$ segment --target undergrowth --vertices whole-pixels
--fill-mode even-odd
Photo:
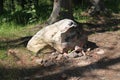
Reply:
[[[26,27],[14,24],[15,23],[4,23],[0,25],[0,36],[1,40],[4,39],[2,40],[7,39],[13,39],[21,37],[28,36],[31,34],[29,31],[26,30],[32,26],[33,25],[27,25]],[[29,26],[29,27],[28,28],[28,26]]]

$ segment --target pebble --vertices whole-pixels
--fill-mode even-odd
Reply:
[[[63,56],[62,54],[59,54],[56,59],[56,60],[60,60]]]
[[[78,53],[78,56],[81,57],[84,55],[82,53]]]
[[[48,61],[44,63],[43,62],[44,67],[52,66],[56,64],[52,61]]]
[[[75,51],[81,51],[83,49],[81,47],[77,46],[75,46]]]
[[[51,55],[59,55],[60,53],[56,51],[57,52],[52,52]]]
[[[72,52],[67,55],[69,58],[75,58],[80,56],[75,52]]]
[[[59,55],[61,53],[55,52],[53,52],[50,56],[51,59],[56,59]]]
[[[44,59],[37,59],[36,58],[35,63],[39,64],[42,64],[43,60]]]
[[[96,53],[101,55],[102,54],[106,53],[105,52],[103,49],[97,48]]]
[[[79,66],[85,66],[90,64],[91,63],[86,61],[82,61],[77,64]]]

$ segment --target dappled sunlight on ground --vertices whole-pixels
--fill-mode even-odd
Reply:
[[[27,80],[31,79],[36,80],[57,80],[55,79],[64,80],[84,80],[82,79],[91,80],[119,80],[120,76],[120,62],[119,64],[120,58],[120,49],[119,51],[120,45],[119,46],[120,38],[120,31],[117,31],[113,32],[109,32],[99,33],[93,34],[89,36],[89,41],[92,42],[96,43],[97,46],[105,51],[105,53],[101,54],[97,54],[95,53],[96,49],[97,48],[95,48],[87,53],[88,55],[76,58],[72,58],[66,59],[68,58],[63,58],[58,60],[54,59],[50,60],[47,54],[46,55],[46,61],[48,57],[48,64],[52,62],[55,64],[46,66],[39,64],[36,63],[33,57],[32,58],[33,53],[28,51],[25,47],[21,48],[8,49],[7,56],[10,58],[2,59],[0,61],[0,78],[4,80],[8,80],[8,78],[13,79]],[[4,76],[7,75],[9,76]]]

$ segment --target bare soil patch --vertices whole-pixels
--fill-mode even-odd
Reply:
[[[91,50],[85,52],[86,55],[84,56],[79,57],[75,58],[69,58],[61,57],[56,59],[55,57],[51,56],[51,54],[44,54],[46,55],[42,56],[43,60],[43,65],[36,63],[37,58],[32,57],[32,52],[30,55],[30,52],[25,49],[16,48],[14,49],[9,49],[7,53],[11,57],[6,60],[0,60],[0,66],[1,64],[0,71],[1,71],[0,75],[0,79],[3,80],[8,80],[8,78],[11,78],[12,80],[16,79],[14,80],[119,80],[120,78],[120,31],[113,31],[111,32],[96,33],[88,36],[89,43],[86,45],[86,49],[91,48]],[[91,47],[92,45],[93,47],[93,48]]]

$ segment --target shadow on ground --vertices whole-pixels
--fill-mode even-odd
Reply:
[[[20,45],[26,46],[28,42],[31,38],[33,36],[26,36],[28,37],[23,37],[13,40],[4,40],[6,41],[2,40],[4,41],[0,40],[0,49],[12,48],[19,47],[20,47]]]
[[[65,80],[69,78],[67,77],[86,77],[85,73],[90,72],[95,70],[104,69],[110,69],[107,67],[120,63],[120,57],[112,58],[113,59],[109,59],[106,57],[101,58],[103,59],[98,60],[98,61],[85,66],[73,66],[71,67],[64,62],[63,63],[62,61],[60,66],[56,66],[57,67],[65,66],[63,68],[63,69],[58,70],[60,71],[56,71],[55,66],[47,66],[49,67],[37,66],[32,67],[32,66],[28,68],[26,67],[18,68],[20,67],[15,68],[11,67],[12,68],[8,67],[2,66],[2,64],[0,64],[0,79],[3,80],[32,80],[30,79],[35,80]],[[120,20],[119,19],[115,20],[114,20],[104,24],[92,24],[86,23],[82,25],[88,25],[87,30],[89,30],[88,33],[91,34],[95,32],[101,32],[110,31],[110,29],[113,31],[119,30],[120,29],[119,26]],[[6,48],[6,46],[12,48],[22,45],[26,46],[27,43],[32,36],[27,36],[29,37],[25,37],[18,39],[14,40],[0,41],[0,49]],[[97,77],[97,75],[95,74],[90,74],[86,76],[94,77]],[[93,43],[89,43],[91,46],[96,44]],[[61,76],[64,74],[68,75],[65,77]],[[53,73],[49,73],[48,75],[48,72],[52,72]],[[70,65],[72,65],[71,63]],[[117,71],[119,71],[118,69]],[[47,73],[47,76],[46,74]],[[36,76],[37,75],[39,76]]]
[[[89,35],[96,32],[102,32],[111,31],[115,31],[120,30],[120,19],[109,19],[107,22],[107,20],[103,23],[99,24],[95,23],[96,24],[88,23],[81,23],[81,27],[82,25],[83,27],[86,31],[88,34]]]
[[[96,32],[101,32],[112,31],[116,31],[120,29],[120,25],[119,27],[120,23],[120,19],[111,19],[108,21],[103,22],[105,23],[99,24],[85,23],[80,23],[80,26],[84,26],[82,27],[87,31],[85,32],[89,35],[92,34]],[[18,39],[12,40],[6,40],[4,41],[0,40],[0,49],[3,48],[1,49],[8,47],[14,47],[12,48],[17,47],[21,45],[22,45],[26,46],[28,41],[30,40],[32,36],[25,36],[27,37],[22,37]],[[35,25],[35,29],[37,29],[39,29],[35,31],[39,31],[41,28],[41,26],[39,25],[37,25],[38,28],[36,28],[36,27]],[[34,28],[29,30],[32,31],[33,30],[34,32]],[[88,27],[85,27],[86,26]]]
[[[26,68],[7,68],[0,66],[0,79],[3,80],[9,80],[7,79],[11,80],[9,79],[14,80],[32,80],[30,79],[35,80],[59,80],[57,79],[61,80],[65,80],[69,77],[78,77],[83,78],[81,77],[86,77],[85,73],[88,72],[90,72],[94,70],[103,69],[110,69],[107,67],[120,63],[119,60],[120,62],[120,57],[117,57],[112,59],[108,59],[105,57],[101,59],[100,60],[89,65],[78,67],[72,67],[66,68],[69,66],[65,65],[67,63],[62,62],[64,65],[64,69],[59,71],[55,71],[54,68],[54,66],[42,67],[41,66]],[[40,73],[41,74],[48,73],[46,72],[50,72],[53,74],[49,74],[40,76]],[[92,77],[98,76],[95,74],[88,74],[90,75],[86,75]],[[65,77],[61,76],[64,74],[68,75]],[[39,76],[34,77],[36,76],[34,75],[38,75],[39,73]],[[63,66],[62,64],[61,66]]]

